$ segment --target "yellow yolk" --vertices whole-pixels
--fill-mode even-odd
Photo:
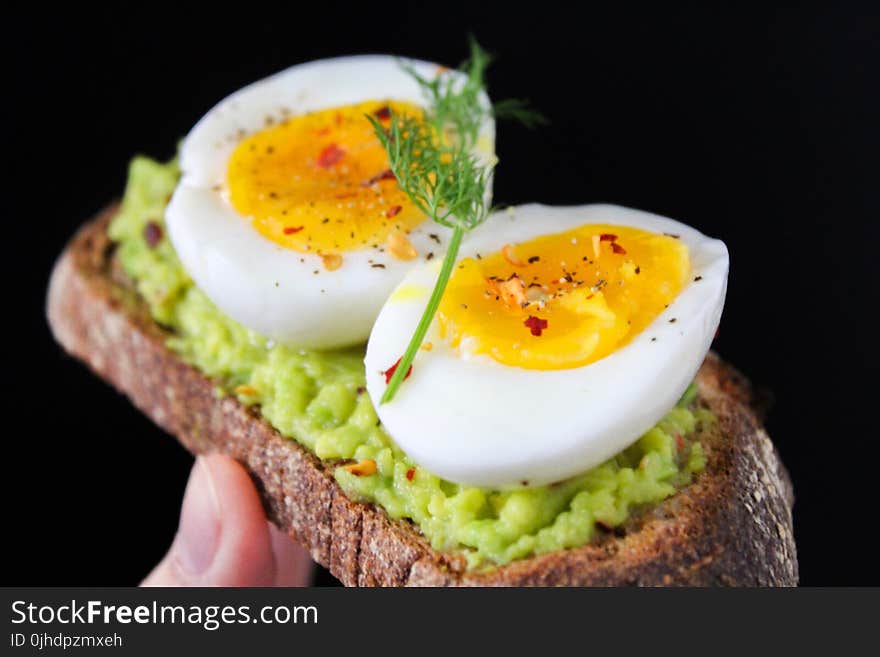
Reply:
[[[249,217],[259,232],[276,243],[296,251],[334,254],[366,247],[381,246],[394,233],[404,233],[424,220],[424,216],[408,199],[389,170],[388,157],[365,115],[374,115],[387,124],[389,112],[421,117],[422,111],[412,103],[371,101],[355,105],[330,109],[290,118],[248,137],[238,145],[230,158],[227,177],[229,198],[234,208],[245,217]]]
[[[572,230],[505,247],[498,253],[463,260],[452,275],[438,312],[441,335],[454,346],[472,353],[486,354],[506,365],[542,370],[574,368],[594,362],[622,347],[654,320],[682,290],[691,273],[687,247],[677,238],[629,227],[605,225],[585,225]]]

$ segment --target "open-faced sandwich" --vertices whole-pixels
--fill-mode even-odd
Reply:
[[[723,309],[729,258],[724,244],[672,219],[611,205],[568,207],[529,205],[490,212],[496,115],[531,116],[520,102],[491,103],[484,89],[485,56],[477,47],[460,71],[383,56],[347,57],[298,65],[232,95],[208,112],[183,141],[178,158],[164,165],[142,157],[133,161],[124,198],[81,229],[56,264],[49,290],[48,316],[57,340],[195,453],[224,452],[244,463],[258,484],[270,517],[346,585],[796,585],[791,484],[761,423],[761,407],[745,379],[709,351]]]

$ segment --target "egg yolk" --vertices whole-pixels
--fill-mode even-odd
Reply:
[[[516,245],[506,245],[500,252],[462,260],[452,275],[438,312],[440,335],[458,349],[471,353],[485,354],[506,365],[539,370],[575,368],[597,361],[624,345],[651,323],[672,301],[683,288],[691,272],[687,247],[673,236],[651,233],[637,228],[607,225],[584,225],[570,231],[541,237]]]
[[[387,155],[366,116],[371,114],[387,125],[392,113],[420,117],[423,112],[413,104],[388,101],[369,101],[288,118],[244,139],[230,156],[227,177],[229,200],[238,213],[249,218],[261,234],[282,246],[301,252],[332,254],[369,247],[381,247],[392,234],[404,233],[424,220],[424,215],[409,201],[390,170]]]

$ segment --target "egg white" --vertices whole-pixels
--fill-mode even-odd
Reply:
[[[267,122],[322,109],[374,100],[406,101],[424,106],[425,99],[419,85],[401,67],[399,59],[389,56],[374,55],[326,59],[295,66],[244,88],[223,100],[200,120],[185,139],[180,150],[181,179],[165,212],[168,234],[183,265],[198,286],[224,313],[248,328],[277,341],[306,348],[327,349],[365,342],[375,317],[391,290],[419,260],[401,261],[372,248],[342,252],[343,266],[335,271],[326,271],[319,255],[286,249],[265,237],[232,207],[224,190],[229,159],[240,139],[267,127]],[[430,253],[442,254],[451,231],[426,219],[407,235],[422,259]],[[481,127],[478,156],[486,162],[494,160],[494,121],[489,117]],[[408,60],[428,80],[438,75],[438,64]],[[491,104],[485,93],[480,99],[486,108]]]
[[[581,473],[625,449],[666,414],[686,390],[708,351],[719,322],[725,298],[729,263],[725,244],[679,222],[652,214],[612,205],[557,207],[532,204],[496,213],[465,241],[460,258],[496,252],[506,243],[517,243],[587,224],[627,225],[653,232],[677,234],[689,249],[692,278],[670,306],[625,346],[594,363],[574,369],[538,371],[504,365],[483,354],[465,354],[437,337],[436,320],[428,333],[433,349],[419,351],[411,374],[389,404],[379,404],[386,386],[383,372],[401,356],[419,320],[440,268],[434,263],[410,271],[379,313],[370,337],[365,358],[367,390],[388,433],[417,464],[450,481],[489,488],[546,484]]]

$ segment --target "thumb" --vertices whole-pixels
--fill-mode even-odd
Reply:
[[[247,472],[233,459],[220,455],[197,457],[185,491],[178,530],[169,552],[144,581],[144,586],[270,586],[280,583],[288,585],[304,585],[308,583],[311,565],[308,554],[279,532],[270,530],[259,496]]]

